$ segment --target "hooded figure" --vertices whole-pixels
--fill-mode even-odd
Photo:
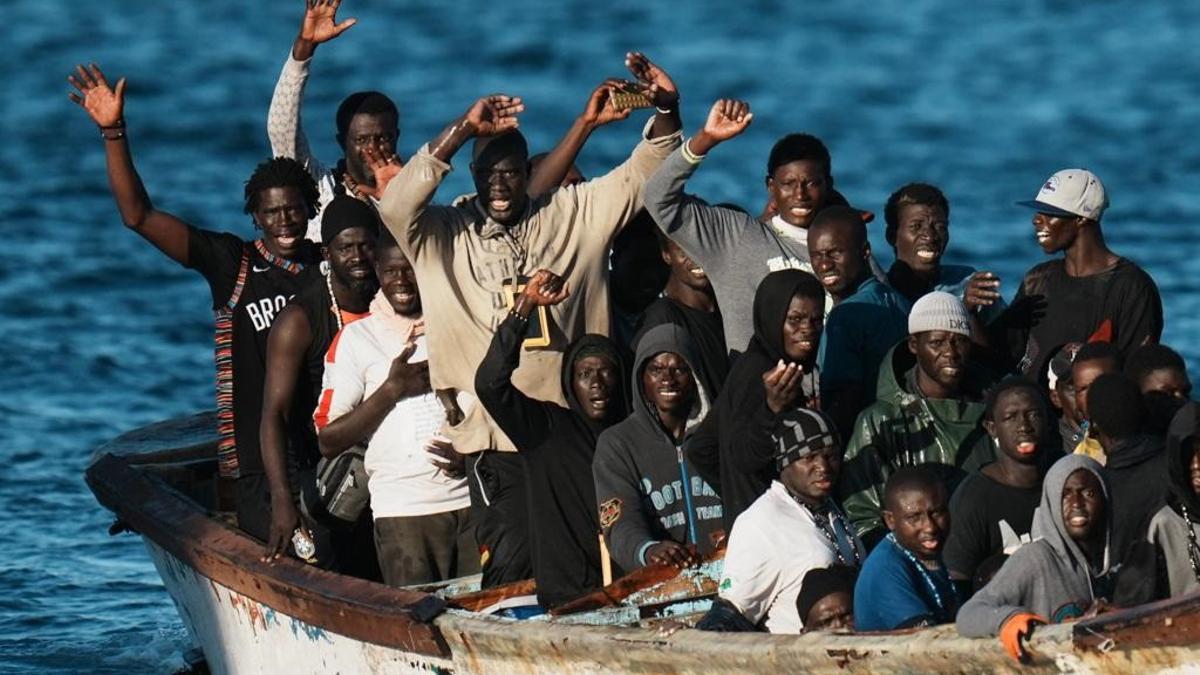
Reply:
[[[763,376],[780,362],[791,362],[783,348],[783,326],[791,300],[807,278],[823,302],[825,294],[814,277],[800,270],[789,269],[770,273],[760,283],[754,298],[754,334],[745,352],[737,359],[726,380],[725,386],[715,405],[715,425],[707,422],[702,429],[702,437],[690,448],[689,457],[703,477],[715,486],[721,497],[724,510],[724,528],[730,533],[737,517],[766,492],[779,474],[774,461],[775,445],[771,437],[777,417],[767,404]],[[809,363],[805,365],[796,406],[816,409],[820,377],[814,365],[816,348]]]
[[[519,363],[526,323],[510,315],[499,325],[489,349],[476,374],[476,392],[480,402],[518,449],[524,468],[532,543],[532,563],[539,601],[545,608],[553,607],[601,587],[602,580],[598,534],[600,529],[591,467],[598,437],[605,428],[626,417],[627,405],[624,366],[614,343],[603,335],[585,334],[572,343],[564,356],[561,377],[562,388],[570,410],[554,403],[531,399],[513,385],[510,378]],[[588,415],[573,386],[575,363],[594,355],[610,362],[613,385],[607,388],[603,409],[608,413],[599,421]],[[594,384],[590,391],[601,392]]]
[[[671,353],[681,356],[691,368],[694,362],[686,333],[673,324],[663,324],[648,330],[638,343],[632,376],[633,390],[633,411],[626,420],[605,430],[598,439],[593,468],[600,522],[612,557],[626,572],[645,566],[647,549],[664,540],[695,545],[702,556],[715,549],[715,537],[721,529],[722,508],[720,499],[686,458],[686,449],[697,427],[709,410],[708,394],[694,376],[690,376],[696,392],[687,421],[683,441],[677,442],[660,420],[658,411],[642,390],[642,376],[650,361],[660,354]]]
[[[1094,460],[1083,455],[1068,455],[1055,463],[1044,478],[1041,502],[1034,516],[1032,534],[1035,540],[1021,547],[1010,557],[987,585],[970,599],[960,610],[957,617],[957,629],[965,637],[982,637],[999,635],[1006,621],[1015,616],[1032,613],[1055,624],[1080,617],[1097,600],[1109,598],[1113,580],[1109,541],[1110,537],[1111,507],[1108,485],[1102,467]],[[1080,469],[1095,475],[1103,493],[1103,522],[1096,525],[1103,528],[1104,551],[1099,566],[1093,566],[1077,543],[1069,534],[1063,519],[1063,490],[1070,476]]]
[[[1160,561],[1164,564],[1170,597],[1174,597],[1200,589],[1200,496],[1196,493],[1200,484],[1200,465],[1194,465],[1200,426],[1200,404],[1188,402],[1177,412],[1169,426],[1166,444],[1168,487],[1167,504],[1160,509],[1150,522],[1147,538],[1158,548]]]
[[[869,543],[885,533],[881,513],[884,486],[889,475],[902,466],[926,465],[937,472],[951,495],[968,472],[977,470],[994,459],[993,444],[981,424],[986,405],[977,397],[989,384],[987,374],[974,362],[968,362],[963,397],[952,399],[932,399],[922,395],[915,383],[916,360],[903,341],[889,351],[878,374],[877,401],[860,414],[847,447],[839,494],[844,507],[860,536]]]

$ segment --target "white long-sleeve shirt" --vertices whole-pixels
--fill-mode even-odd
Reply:
[[[293,58],[290,50],[274,90],[268,112],[267,130],[273,156],[289,157],[302,163],[317,184],[319,192],[319,204],[322,210],[334,198],[336,182],[332,170],[324,165],[313,155],[301,124],[301,106],[304,89],[307,82],[311,60],[299,61]],[[306,238],[321,243],[321,211],[308,222]]]
[[[720,597],[731,602],[750,622],[759,623],[765,615],[768,632],[798,634],[803,626],[803,618],[799,616],[796,604],[804,576],[811,569],[827,567],[839,563],[838,551],[818,529],[811,512],[796,502],[780,481],[773,481],[770,488],[736,519],[730,535],[719,592]],[[834,516],[835,505],[825,514],[836,537],[843,561],[853,565],[865,555],[861,541]]]
[[[434,392],[400,400],[368,440],[365,461],[371,507],[375,518],[420,516],[466,508],[470,503],[466,479],[450,479],[433,465],[425,448],[444,420],[444,412]],[[314,418],[318,430],[352,410],[378,389],[387,379],[392,363],[411,339],[416,342],[416,350],[409,361],[414,363],[426,360],[426,337],[413,329],[419,325],[381,310],[378,296],[369,316],[346,326],[332,341],[326,356],[322,391]]]

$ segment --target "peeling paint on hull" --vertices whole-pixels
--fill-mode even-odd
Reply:
[[[212,673],[237,675],[245,673],[410,673],[418,675],[438,675],[454,673],[453,663],[448,659],[416,654],[351,639],[286,615],[206,578],[149,540],[143,539],[151,557],[193,640],[202,649]]]

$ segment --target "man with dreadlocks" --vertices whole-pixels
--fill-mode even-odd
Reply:
[[[251,242],[234,235],[201,230],[154,206],[134,166],[123,116],[125,78],[112,87],[95,64],[79,68],[67,79],[79,92],[70,94],[98,126],[104,142],[110,186],[124,223],[177,263],[201,273],[210,285],[216,321],[217,396],[220,476],[234,481],[234,498],[240,527],[265,541],[269,528],[268,495],[259,445],[259,431],[268,331],[274,319],[317,267],[318,248],[302,238],[306,221],[317,213],[319,192],[302,165],[292,159],[276,158],[258,165],[245,186],[245,208],[261,235]]]

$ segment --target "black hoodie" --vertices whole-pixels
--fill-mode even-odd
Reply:
[[[775,367],[779,361],[790,362],[784,351],[782,331],[789,305],[806,272],[790,269],[770,273],[760,284],[754,297],[754,334],[745,353],[738,358],[726,379],[725,386],[715,405],[715,422],[703,425],[699,437],[689,452],[689,457],[703,477],[716,487],[722,498],[726,531],[731,531],[734,520],[766,491],[778,474],[774,460],[775,449],[770,435],[777,418],[767,405],[763,375]],[[814,407],[818,384],[815,366],[806,363],[802,382],[803,390],[796,402],[802,407]]]
[[[1168,491],[1168,479],[1163,439],[1155,436],[1139,435],[1118,442],[1106,450],[1105,474],[1110,486],[1113,504],[1112,542],[1115,559],[1120,560],[1124,558],[1131,543],[1145,539],[1150,520],[1165,503]]]
[[[604,431],[598,439],[593,468],[601,524],[613,559],[628,572],[646,565],[644,554],[649,546],[668,539],[682,544],[695,543],[701,556],[715,549],[714,537],[721,528],[721,501],[709,484],[699,476],[684,454],[696,428],[709,408],[707,392],[697,383],[697,400],[689,417],[684,441],[678,445],[661,423],[653,406],[642,394],[641,375],[650,359],[667,351],[683,356],[691,366],[694,362],[686,333],[673,324],[663,324],[648,330],[639,341],[632,377],[634,389],[632,414],[624,421]]]
[[[545,607],[552,607],[601,587],[602,583],[598,537],[600,531],[592,469],[597,437],[606,426],[624,418],[627,411],[625,371],[615,345],[606,337],[589,333],[572,342],[562,361],[561,383],[570,410],[553,403],[531,399],[510,383],[519,361],[526,324],[510,315],[498,327],[488,352],[477,370],[475,385],[477,397],[501,429],[515,444],[523,461],[528,497],[533,567],[539,601]],[[580,357],[599,353],[608,356],[615,365],[617,379],[606,422],[596,423],[584,415],[571,384],[574,364]]]

